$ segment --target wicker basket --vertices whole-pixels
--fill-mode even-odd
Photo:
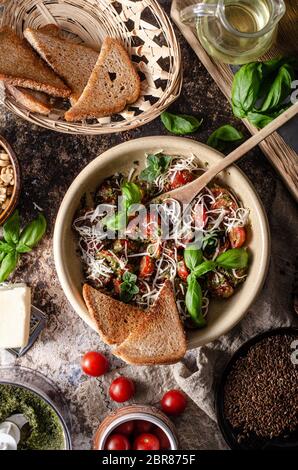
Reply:
[[[0,98],[8,109],[25,119],[40,126],[63,133],[93,135],[119,132],[131,129],[145,124],[154,119],[179,96],[182,81],[181,60],[180,49],[171,24],[167,16],[155,0],[7,0],[0,9],[0,24],[11,26],[21,37],[23,30],[27,27],[37,28],[50,23],[54,23],[58,25],[70,36],[80,42],[99,48],[103,40],[107,35],[120,39],[129,52],[142,80],[141,96],[136,103],[127,107],[123,112],[113,116],[96,120],[88,120],[81,123],[67,123],[63,116],[65,109],[56,109],[47,117],[30,112],[20,105],[10,96],[2,88]]]

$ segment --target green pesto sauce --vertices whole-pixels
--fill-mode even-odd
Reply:
[[[22,387],[0,384],[0,423],[4,421],[12,415],[19,413],[23,414],[29,421],[29,425],[26,432],[22,432],[21,439],[18,445],[18,449],[23,450],[62,450],[65,444],[63,428],[57,415],[53,408],[37,395]]]

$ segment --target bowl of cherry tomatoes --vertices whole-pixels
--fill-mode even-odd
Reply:
[[[128,405],[115,411],[106,417],[100,425],[96,433],[93,444],[93,450],[106,450],[110,451],[121,450],[143,450],[147,451],[162,450],[178,450],[178,441],[177,432],[174,425],[166,415],[155,407],[140,405]]]

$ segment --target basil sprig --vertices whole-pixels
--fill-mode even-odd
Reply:
[[[19,260],[20,254],[30,252],[39,242],[45,233],[47,225],[46,220],[43,214],[39,214],[37,218],[30,223],[21,231],[20,217],[18,211],[15,211],[13,215],[9,219],[3,226],[3,234],[4,240],[0,240],[0,283],[8,279],[9,275],[16,269]]]
[[[254,125],[259,128],[264,127],[272,121],[291,105],[286,103],[286,99],[291,95],[292,89],[292,84],[295,74],[294,70],[297,65],[295,59],[278,58],[264,62],[255,62],[244,65],[240,69],[235,75],[232,88],[232,104],[234,115],[239,118],[246,118]]]
[[[120,298],[122,302],[128,303],[131,301],[134,295],[138,294],[139,290],[139,289],[136,284],[137,278],[138,277],[134,274],[127,271],[123,274],[123,278],[122,276],[123,281],[120,285]]]
[[[222,152],[226,150],[231,143],[238,142],[243,140],[243,134],[231,125],[227,124],[222,126],[214,131],[210,136],[207,141],[207,145],[208,145]]]
[[[206,321],[203,316],[202,311],[202,293],[198,278],[199,278],[219,267],[226,269],[242,269],[248,267],[249,256],[247,251],[243,248],[237,248],[228,250],[220,255],[213,261],[211,260],[203,261],[203,255],[201,250],[189,244],[184,251],[184,260],[187,267],[191,271],[187,279],[187,283],[188,285],[185,300],[187,310],[190,315],[192,320],[197,327],[202,327],[206,325]]]
[[[123,202],[123,206],[121,211],[116,214],[112,216],[108,216],[105,221],[107,227],[112,230],[120,230],[126,226],[127,220],[127,214],[130,207],[134,204],[139,204],[142,198],[142,194],[141,190],[138,185],[132,182],[125,182],[121,187]]]
[[[172,133],[178,135],[185,135],[193,133],[197,131],[201,125],[204,119],[198,119],[194,116],[181,114],[173,114],[165,111],[161,115],[161,120],[167,130]]]
[[[161,154],[160,152],[156,154],[148,154],[146,162],[146,167],[140,174],[140,179],[149,183],[151,183],[155,181],[157,177],[164,173],[168,168],[171,162],[173,157]]]

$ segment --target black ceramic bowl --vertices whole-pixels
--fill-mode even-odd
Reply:
[[[285,328],[280,328],[267,331],[254,337],[242,345],[234,354],[226,366],[220,379],[216,389],[215,400],[216,410],[218,422],[220,429],[226,442],[231,449],[246,450],[254,450],[258,449],[267,450],[275,450],[287,449],[298,450],[298,429],[290,434],[281,436],[282,437],[266,440],[255,435],[246,441],[239,442],[238,438],[240,431],[233,428],[226,417],[224,411],[224,391],[227,378],[231,370],[238,359],[245,356],[250,348],[265,338],[287,334],[292,334],[296,335],[298,340],[298,328],[290,327]]]

